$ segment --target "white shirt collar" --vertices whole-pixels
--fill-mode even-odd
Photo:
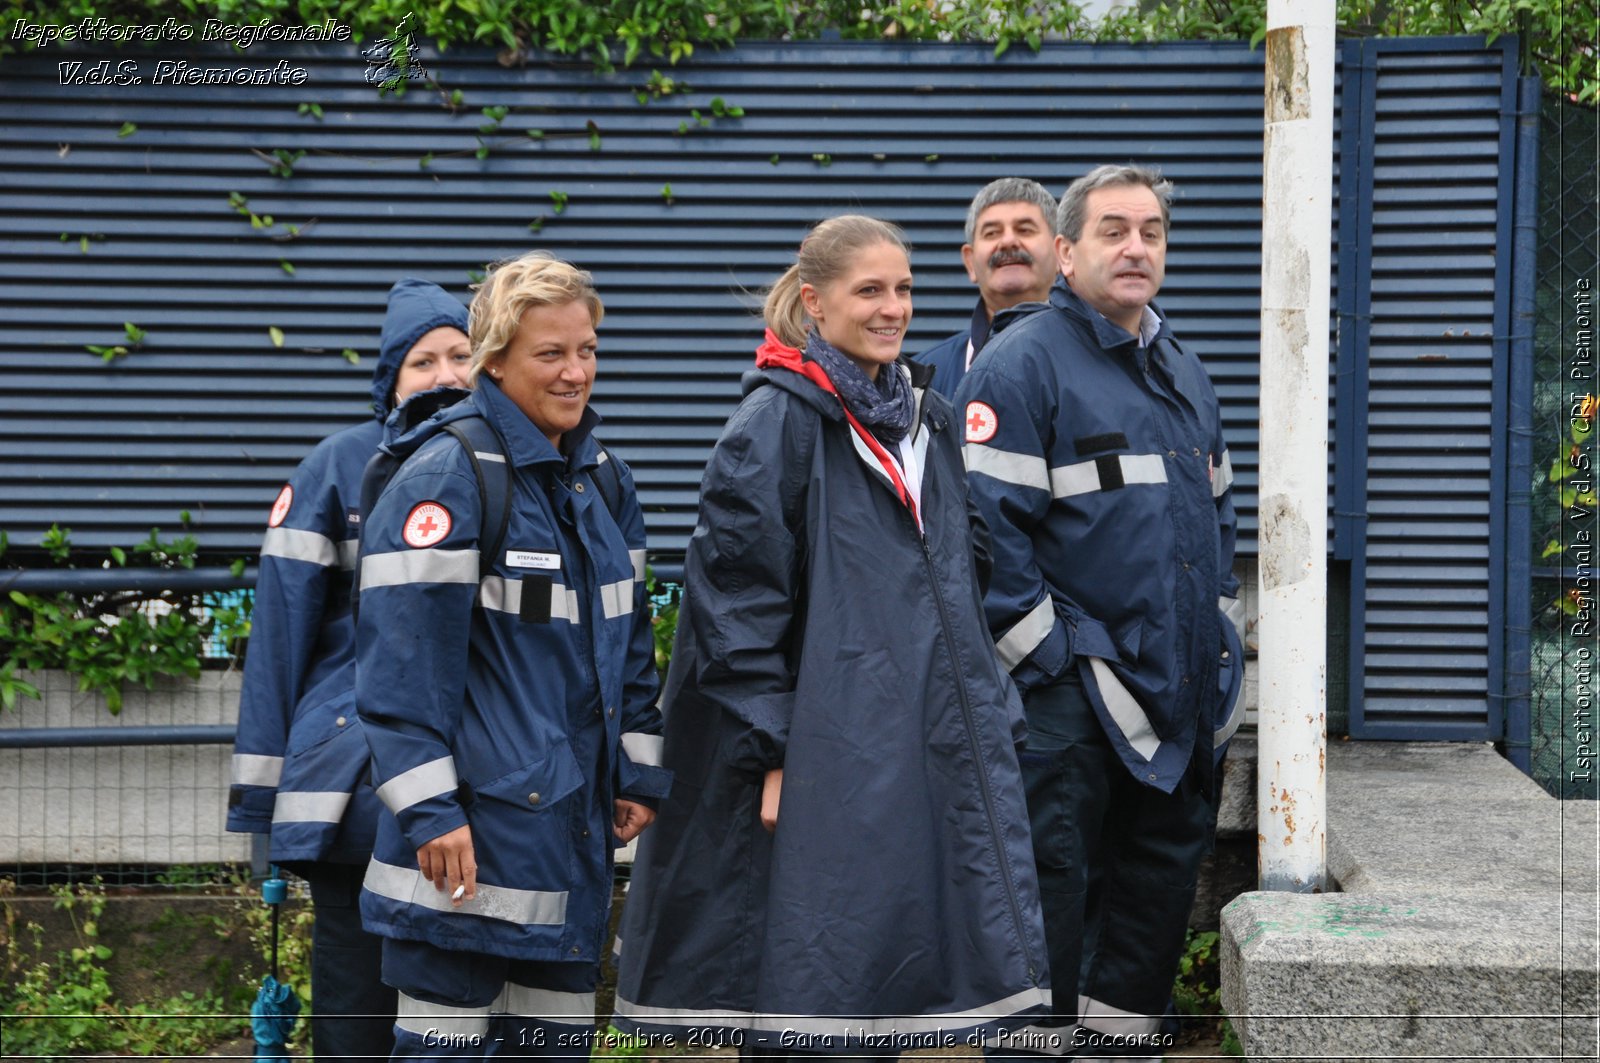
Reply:
[[[1161,319],[1147,303],[1142,312],[1139,330],[1140,346],[1148,347],[1155,337],[1160,327]]]

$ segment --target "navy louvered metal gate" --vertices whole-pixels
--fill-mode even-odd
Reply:
[[[601,436],[637,470],[657,570],[671,574],[693,524],[700,467],[737,395],[760,332],[752,295],[782,271],[809,222],[846,209],[878,214],[905,226],[915,247],[916,309],[908,349],[925,348],[964,324],[974,296],[957,256],[966,204],[979,185],[1006,173],[1037,178],[1055,191],[1099,161],[1156,162],[1180,187],[1162,305],[1216,380],[1237,475],[1242,555],[1255,555],[1263,57],[1242,44],[1048,45],[1043,50],[853,43],[747,44],[672,68],[678,92],[642,102],[644,71],[596,75],[583,62],[503,68],[484,52],[421,53],[424,65],[462,105],[415,84],[403,99],[380,99],[353,47],[192,54],[106,53],[113,63],[132,59],[143,85],[61,85],[57,61],[103,58],[55,49],[7,58],[0,72],[0,368],[0,526],[24,549],[57,521],[83,546],[129,545],[188,510],[203,549],[214,558],[253,553],[277,486],[318,439],[361,418],[385,289],[399,275],[424,276],[467,298],[468,275],[496,259],[541,245],[594,271],[607,307],[595,404],[607,417]],[[1366,737],[1492,737],[1499,727],[1498,579],[1501,485],[1492,474],[1504,412],[1504,306],[1495,299],[1507,267],[1507,117],[1513,41],[1348,41],[1342,53],[1336,289],[1339,314],[1334,545],[1352,567],[1352,731]],[[158,58],[234,68],[304,67],[304,85],[279,87],[154,85]],[[146,330],[144,345],[108,365],[83,348],[121,343],[124,321]],[[304,152],[287,178],[268,171],[278,149]],[[495,130],[482,108],[510,108]]]
[[[1351,734],[1361,738],[1495,739],[1502,736],[1503,665],[1507,388],[1512,368],[1508,345],[1516,67],[1515,41],[1504,38],[1489,48],[1462,41],[1351,40],[1343,46],[1343,110],[1357,118],[1341,181],[1341,202],[1351,205],[1341,234],[1342,266],[1339,407],[1353,414],[1340,424],[1336,551],[1352,563],[1350,656]]]
[[[642,71],[596,76],[583,64],[504,69],[483,53],[424,54],[425,67],[466,102],[455,114],[418,86],[401,101],[380,99],[351,50],[252,51],[226,62],[264,68],[286,57],[311,75],[297,88],[56,85],[58,52],[9,59],[0,80],[0,206],[12,221],[0,239],[0,357],[13,407],[0,425],[0,524],[22,545],[59,520],[85,545],[128,544],[187,509],[207,551],[253,552],[276,487],[317,439],[362,416],[367,369],[347,366],[339,351],[373,352],[386,288],[398,275],[420,275],[466,297],[468,274],[491,260],[541,245],[594,271],[607,307],[595,404],[608,418],[602,436],[637,469],[657,562],[679,556],[693,522],[700,467],[732,405],[760,334],[751,295],[782,272],[810,222],[847,209],[881,214],[908,229],[919,288],[908,349],[928,347],[967,320],[973,295],[957,255],[967,200],[981,184],[1004,173],[1035,177],[1056,191],[1098,161],[1131,159],[1159,163],[1181,188],[1165,306],[1212,370],[1222,394],[1239,477],[1244,549],[1253,552],[1261,105],[1261,57],[1240,44],[1016,48],[998,61],[982,46],[836,44],[746,45],[672,69],[680,91],[641,105]],[[143,347],[108,366],[83,350],[118,343],[126,320],[148,331]],[[289,179],[273,176],[259,155],[304,149]],[[484,106],[510,107],[497,135],[480,134]],[[248,213],[273,216],[272,229],[252,230]],[[308,101],[323,107],[322,121],[296,113]],[[268,328],[282,329],[286,346],[274,349]],[[716,117],[717,99],[743,116]],[[153,60],[131,53],[149,77]]]

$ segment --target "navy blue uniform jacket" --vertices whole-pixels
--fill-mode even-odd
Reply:
[[[641,842],[622,927],[617,1023],[628,1029],[740,1028],[750,1043],[788,1028],[813,1035],[802,1047],[840,1050],[852,1039],[1018,1025],[1050,1000],[1036,876],[1015,744],[1022,732],[1020,700],[997,660],[982,617],[959,435],[947,401],[925,389],[927,368],[904,361],[883,371],[912,371],[919,407],[912,442],[921,456],[923,536],[875,459],[849,428],[838,400],[798,373],[778,367],[752,374],[753,387],[727,425],[704,473],[698,522],[687,553],[685,594],[665,697],[667,766],[674,771],[674,792]],[[763,774],[781,765],[784,771],[777,830],[769,835],[758,816]]]
[[[963,381],[958,393],[971,491],[992,533],[993,571],[984,603],[1001,660],[1024,689],[1053,680],[1071,665],[1077,667],[1101,722],[1127,768],[1140,782],[1170,793],[1182,778],[1198,742],[1221,750],[1242,716],[1242,654],[1236,625],[1238,583],[1232,572],[1235,530],[1231,461],[1222,437],[1218,399],[1199,359],[1177,343],[1164,319],[1148,346],[1092,309],[1059,279],[1044,310],[999,318],[1000,329]]]
[[[349,598],[360,529],[360,488],[364,468],[385,435],[383,420],[392,404],[396,379],[405,356],[421,336],[439,326],[467,330],[467,312],[460,302],[430,282],[407,278],[392,286],[372,386],[374,419],[329,437],[312,450],[279,493],[263,541],[242,690],[227,825],[230,831],[271,833],[271,859],[284,862],[317,861],[365,864],[372,846],[379,806],[367,777],[368,754],[355,711],[355,653]]]
[[[557,450],[486,374],[473,394],[389,445],[404,460],[365,521],[361,542],[356,701],[372,756],[373,782],[385,807],[360,902],[364,925],[383,936],[527,960],[597,962],[606,933],[611,893],[613,801],[620,796],[649,799],[665,795],[671,777],[662,769],[656,674],[644,569],[645,529],[629,470],[620,465],[621,506],[614,518],[593,477],[603,454],[591,434],[598,417],[591,408]],[[488,547],[471,459],[444,424],[481,414],[499,431],[513,478],[509,521],[501,549],[480,568],[480,547]],[[471,827],[477,871],[477,897],[458,908],[417,870],[416,849],[463,824]]]

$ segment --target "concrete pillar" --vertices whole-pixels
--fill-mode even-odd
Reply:
[[[1260,557],[1258,826],[1261,888],[1314,893],[1325,887],[1325,810],[1327,458],[1334,28],[1335,0],[1269,0],[1266,42],[1260,434]]]

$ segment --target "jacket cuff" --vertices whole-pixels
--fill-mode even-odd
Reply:
[[[790,691],[740,697],[735,693],[716,698],[727,713],[728,725],[737,732],[728,745],[729,764],[733,769],[754,777],[783,766],[795,695]],[[739,698],[736,704],[730,704],[730,698]]]
[[[657,799],[666,797],[670,792],[673,775],[671,771],[660,766],[644,764],[624,764],[619,774],[618,795],[647,804],[642,798]]]
[[[230,787],[226,823],[226,829],[231,832],[244,833],[270,833],[277,789],[234,784]]]
[[[463,826],[470,825],[463,809],[454,801],[441,798],[427,801],[412,807],[397,817],[402,833],[413,850],[419,850],[429,842]]]
[[[1023,693],[1049,684],[1059,677],[1069,664],[1073,651],[1065,624],[1057,617],[1049,634],[1011,673],[1018,690]]]
[[[645,807],[655,811],[659,811],[660,797],[653,795],[647,795],[630,792],[622,792],[617,795],[618,799],[626,800]]]

